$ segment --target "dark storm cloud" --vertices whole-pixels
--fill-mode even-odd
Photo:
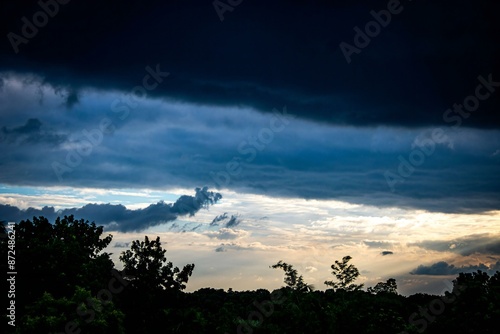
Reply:
[[[0,128],[0,142],[4,142],[8,144],[31,144],[42,143],[42,142],[56,145],[61,143],[68,139],[66,135],[44,130],[42,122],[38,119],[32,118],[27,120],[25,124],[18,127],[8,128],[4,126]]]
[[[193,215],[202,208],[207,208],[215,203],[222,198],[221,194],[208,191],[208,187],[201,188],[196,188],[195,190],[196,192],[194,197],[189,195],[183,195],[172,205],[171,212],[175,214],[182,215],[188,214],[191,216]]]
[[[61,210],[56,212],[53,207],[45,207],[41,209],[30,208],[22,210],[14,206],[0,204],[0,216],[3,220],[19,222],[20,220],[30,219],[34,216],[43,216],[52,221],[58,216],[73,215],[76,217],[82,217],[99,225],[104,225],[107,230],[124,232],[131,231],[140,231],[149,227],[169,222],[176,220],[180,216],[193,215],[201,209],[217,203],[222,197],[219,193],[209,191],[205,186],[204,188],[195,188],[196,193],[195,196],[183,195],[173,204],[167,204],[162,201],[151,205],[143,209],[131,210],[122,205],[104,204],[88,204],[80,208],[74,208]]]
[[[0,129],[2,159],[0,165],[0,183],[8,185],[89,187],[94,188],[192,188],[201,184],[232,191],[308,199],[334,199],[377,206],[424,209],[428,211],[470,213],[500,209],[499,151],[500,132],[466,127],[498,127],[497,92],[480,104],[480,109],[465,120],[460,129],[450,129],[441,120],[444,111],[474,92],[478,75],[500,77],[495,67],[500,43],[493,43],[497,35],[493,11],[499,4],[490,1],[475,3],[462,1],[431,3],[421,1],[402,4],[406,8],[347,65],[338,46],[341,41],[352,43],[355,25],[361,27],[372,18],[369,10],[382,10],[388,2],[363,1],[341,5],[327,1],[245,2],[220,22],[211,2],[192,1],[131,3],[113,2],[71,2],[61,7],[59,13],[15,54],[6,37],[0,49],[0,76],[4,84],[0,96]],[[407,128],[420,124],[440,124],[454,140],[449,143],[436,145],[435,152],[391,193],[384,176],[385,171],[399,172],[400,156],[408,160],[416,137],[431,128]],[[114,101],[129,97],[133,88],[141,85],[146,66],[172,73],[122,120],[112,107]],[[264,148],[251,147],[247,142],[269,128],[273,110],[285,106],[294,117]],[[14,32],[22,31],[21,17],[33,15],[39,6],[24,7],[18,1],[3,1],[6,28]],[[103,119],[109,119],[116,131],[104,135],[91,146],[85,131],[96,134]],[[210,173],[225,172],[234,158],[241,162],[242,171],[226,181],[212,177]],[[344,126],[326,126],[303,119],[338,123]],[[31,134],[11,132],[26,125]],[[53,143],[49,150],[35,145]],[[241,151],[256,152],[254,158]],[[61,166],[56,174],[53,165]]]
[[[391,251],[382,251],[380,254],[383,256],[389,255],[393,255],[394,253]]]
[[[474,235],[450,240],[439,240],[425,241],[409,244],[427,249],[444,252],[451,252],[466,256],[474,254],[481,254],[500,255],[500,237],[497,235]]]
[[[474,272],[478,270],[489,273],[492,276],[496,271],[500,270],[500,261],[488,266],[482,263],[476,265],[472,265],[457,267],[444,261],[440,261],[429,266],[419,265],[417,268],[410,272],[410,274],[415,275],[456,275],[460,273]]]
[[[78,92],[70,89],[65,97],[66,101],[65,104],[68,109],[70,109],[79,102],[79,99]]]
[[[469,213],[500,209],[500,179],[496,178],[500,161],[489,156],[500,147],[500,133],[481,130],[469,130],[455,136],[455,150],[442,145],[437,146],[434,153],[394,193],[390,192],[383,175],[385,170],[398,168],[398,155],[408,156],[412,142],[419,131],[383,129],[377,130],[338,127],[330,128],[295,120],[282,131],[274,135],[274,139],[261,151],[254,148],[256,158],[247,163],[250,154],[240,154],[239,145],[269,125],[269,117],[246,111],[236,119],[231,119],[232,110],[210,113],[210,108],[185,107],[188,111],[175,112],[176,105],[165,104],[161,110],[144,102],[143,107],[125,122],[110,117],[119,128],[111,135],[103,135],[101,144],[92,146],[91,155],[81,155],[81,162],[64,171],[62,184],[52,167],[54,162],[66,165],[70,154],[79,154],[77,143],[89,140],[81,131],[95,132],[103,115],[92,111],[109,109],[110,99],[83,101],[71,110],[60,108],[64,114],[52,113],[50,107],[39,107],[44,117],[41,129],[47,124],[73,135],[71,139],[49,149],[41,149],[34,140],[13,146],[10,141],[0,141],[0,148],[3,154],[0,166],[0,183],[11,185],[88,187],[103,188],[137,188],[144,187],[154,189],[169,187],[193,188],[201,184],[244,192],[276,196],[312,199],[338,199],[353,203],[406,208],[421,208],[432,211]],[[26,122],[26,117],[11,121],[9,117],[0,115],[0,122],[12,124],[5,130],[11,138],[36,137],[39,121]],[[236,157],[240,159],[242,171],[228,180],[220,183],[210,174],[226,170],[228,162]],[[389,245],[366,242],[368,246],[391,249]],[[40,133],[57,134],[46,129]],[[32,101],[26,109],[38,104]],[[47,105],[60,103],[47,101]],[[459,138],[466,138],[460,145]]]
[[[496,18],[500,5],[497,1],[480,1],[402,2],[403,12],[392,17],[391,21],[348,65],[339,47],[340,42],[353,43],[356,25],[362,29],[372,18],[370,10],[379,11],[387,7],[387,2],[360,1],[348,4],[326,1],[253,1],[237,7],[221,22],[210,1],[152,1],[145,3],[95,0],[68,3],[25,44],[20,44],[18,55],[7,38],[3,38],[0,53],[0,71],[34,72],[55,86],[70,87],[74,91],[67,96],[66,105],[71,106],[78,102],[78,90],[84,87],[129,90],[142,79],[145,67],[161,63],[162,70],[172,72],[167,82],[151,93],[202,104],[223,105],[248,105],[266,113],[278,105],[287,105],[297,116],[324,122],[360,125],[384,124],[410,126],[442,123],[443,111],[474,92],[477,76],[492,73],[495,81],[500,80],[500,57],[499,28]],[[8,0],[2,2],[1,20],[10,33],[22,34],[22,16],[30,19],[40,8],[38,4]],[[466,121],[469,126],[492,128],[500,126],[500,116],[497,112],[499,99],[497,94],[481,104],[481,109]]]

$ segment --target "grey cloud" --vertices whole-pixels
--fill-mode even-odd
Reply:
[[[114,247],[119,248],[129,248],[129,247],[131,243],[129,242],[116,242],[114,246]]]
[[[226,228],[229,228],[237,226],[241,223],[241,220],[240,220],[238,215],[232,215],[228,222],[225,224]]]
[[[210,224],[210,226],[217,226],[219,222],[228,218],[228,216],[226,212],[221,215],[216,216],[212,221]]]
[[[223,248],[225,252],[226,251],[259,251],[265,248],[265,246],[253,244],[240,244],[236,242],[232,241],[234,242],[230,242],[222,243],[220,244],[220,248]]]
[[[223,249],[223,251],[234,250],[239,251],[243,250],[247,250],[251,249],[250,247],[246,247],[241,245],[234,242],[230,242],[232,243],[224,243],[220,244],[219,248]]]
[[[34,144],[43,142],[53,144],[59,144],[68,139],[66,135],[44,130],[42,122],[36,118],[29,118],[24,125],[11,128],[8,128],[4,126],[0,129],[0,142],[5,142],[9,144]]]
[[[215,252],[227,252],[227,250],[222,246],[218,247],[215,249]]]
[[[389,242],[377,241],[364,241],[362,242],[368,246],[368,247],[373,248],[388,248],[392,246],[393,245]]]
[[[381,254],[383,256],[389,255],[393,255],[394,253],[391,251],[382,251]]]
[[[417,268],[410,272],[410,274],[415,275],[433,275],[437,276],[442,275],[456,275],[463,272],[474,272],[478,270],[489,273],[490,274],[494,274],[500,267],[500,261],[495,263],[490,266],[481,263],[477,265],[472,265],[457,267],[444,261],[440,261],[429,266],[419,265]]]
[[[80,208],[74,208],[61,210],[56,212],[53,207],[45,207],[41,209],[30,208],[23,210],[13,206],[0,204],[0,217],[5,220],[10,221],[19,221],[25,219],[29,219],[35,216],[44,216],[53,221],[57,216],[72,215],[78,218],[81,217],[94,222],[99,225],[104,225],[108,231],[140,231],[152,226],[174,221],[180,216],[188,215],[192,216],[201,209],[217,203],[222,197],[219,193],[208,191],[207,187],[195,189],[195,196],[183,195],[173,204],[168,204],[161,201],[155,204],[152,204],[143,209],[131,210],[122,205],[104,204],[88,204]]]
[[[194,227],[189,230],[191,232],[193,232],[203,226],[201,225],[203,224],[198,224],[198,225]]]
[[[41,107],[45,118],[40,128],[46,139],[36,137],[37,122],[33,121],[26,126],[8,126],[7,131],[29,132],[33,142],[49,141],[51,132],[43,128],[45,124],[71,134],[72,141],[48,150],[40,150],[30,145],[12,145],[5,141],[0,142],[0,149],[5,153],[0,169],[0,183],[35,186],[48,186],[61,185],[73,187],[116,188],[190,188],[202,184],[218,188],[228,188],[234,191],[274,196],[313,199],[336,199],[359,204],[423,209],[431,211],[469,213],[500,209],[500,179],[496,178],[499,161],[489,158],[493,149],[499,148],[500,132],[464,129],[464,138],[473,138],[465,144],[456,143],[455,153],[440,145],[412,175],[396,187],[396,193],[391,193],[384,177],[384,170],[397,171],[400,154],[408,157],[414,137],[419,131],[343,127],[331,128],[295,120],[281,132],[275,134],[273,141],[261,152],[248,144],[245,148],[257,152],[251,163],[246,162],[252,155],[239,153],[239,144],[258,134],[264,124],[269,127],[269,119],[264,115],[246,110],[238,110],[239,116],[234,120],[230,111],[219,109],[212,114],[209,107],[192,105],[184,106],[166,102],[160,111],[150,100],[145,101],[139,112],[134,112],[123,122],[110,108],[112,97],[101,98],[98,93],[96,99],[91,101],[82,99],[79,105],[71,110],[60,110],[56,113],[47,106],[30,105],[22,110]],[[93,146],[91,155],[82,157],[82,162],[75,167],[65,168],[61,183],[53,167],[54,162],[67,166],[69,154],[74,154],[80,138],[86,140],[81,130],[96,131],[103,116],[108,117],[118,129],[111,135],[104,135],[100,144]],[[228,162],[236,156],[241,159],[242,171],[227,182],[218,182],[210,173],[224,172]],[[37,115],[12,116],[20,125]],[[372,147],[373,138],[388,132],[388,136]],[[108,111],[103,115],[93,112],[94,108]],[[0,123],[12,122],[10,117],[2,121],[0,114]],[[461,165],[460,169],[450,170],[449,166]],[[53,142],[60,142],[65,137],[58,137]],[[487,148],[486,159],[480,155]],[[15,138],[28,135],[16,133]]]
[[[226,240],[237,239],[244,236],[248,234],[248,232],[241,230],[236,230],[229,228],[221,228],[220,230],[216,231],[211,231],[204,233],[208,236],[212,238],[218,238],[216,239]]]
[[[195,191],[196,191],[195,196],[183,195],[175,202],[171,209],[172,212],[178,214],[188,214],[191,216],[193,215],[202,208],[207,208],[215,203],[222,198],[222,194],[209,191],[207,186],[200,188],[196,188]]]
[[[500,255],[500,236],[496,235],[473,235],[465,237],[449,240],[434,240],[408,244],[427,249],[444,252],[451,252],[466,256],[476,253],[483,254]]]

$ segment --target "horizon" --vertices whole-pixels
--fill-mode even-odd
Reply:
[[[268,268],[280,260],[293,265],[308,283],[323,291],[334,261],[349,255],[361,274],[357,282],[369,287],[395,277],[400,294],[449,292],[457,273],[481,270],[491,273],[500,270],[500,114],[499,27],[493,14],[498,3],[382,1],[345,4],[325,2],[244,2],[220,7],[220,2],[151,2],[147,4],[89,1],[84,4],[50,0],[29,3],[5,2],[0,12],[7,28],[0,51],[0,220],[17,222],[41,215],[52,221],[61,214],[95,222],[114,238],[107,250],[119,269],[118,257],[133,240],[159,236],[168,259],[178,266],[196,264],[186,292],[206,287],[238,290],[277,289],[284,285],[282,272]]]

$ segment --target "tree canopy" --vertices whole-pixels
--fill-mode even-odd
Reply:
[[[281,261],[270,267],[274,269],[280,268],[285,272],[285,276],[284,281],[286,285],[294,290],[301,291],[313,291],[314,287],[311,285],[305,283],[301,274],[299,277],[297,270],[293,268],[293,266]]]
[[[146,235],[144,241],[136,240],[132,242],[131,249],[123,252],[119,259],[124,263],[124,270],[128,276],[133,277],[132,281],[138,288],[145,289],[171,289],[182,290],[186,288],[186,284],[194,269],[195,265],[191,264],[184,266],[182,270],[173,266],[172,262],[168,262],[165,255],[166,251],[162,248],[159,236],[154,240],[150,240]]]
[[[385,282],[381,282],[377,283],[374,287],[368,287],[367,291],[375,294],[380,293],[397,293],[397,284],[395,279],[394,278],[390,278]]]
[[[362,289],[363,283],[358,285],[353,283],[357,278],[360,274],[358,269],[352,264],[347,263],[353,258],[350,256],[344,256],[341,262],[337,260],[331,265],[332,273],[336,278],[338,282],[332,281],[325,281],[324,284],[330,286],[334,289],[342,289],[348,291],[356,291]]]

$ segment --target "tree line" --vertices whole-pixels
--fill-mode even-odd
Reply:
[[[293,265],[281,261],[269,267],[284,271],[284,287],[274,290],[237,291],[208,288],[203,288],[191,293],[183,292],[195,268],[195,264],[188,264],[179,269],[168,260],[159,238],[132,241],[130,248],[119,256],[124,270],[118,270],[105,249],[112,240],[112,235],[103,235],[103,227],[72,216],[66,216],[51,223],[44,217],[19,222],[8,234],[3,223],[0,241],[3,258],[7,258],[9,234],[15,234],[16,250],[15,326],[10,325],[8,305],[2,308],[6,333],[112,333],[322,333],[441,333],[445,332],[470,333],[497,333],[500,323],[500,271],[491,276],[484,272],[460,273],[453,283],[453,290],[440,296],[419,293],[406,297],[398,294],[396,280],[392,278],[363,290],[364,285],[355,283],[360,273],[347,255],[331,265],[333,279],[323,283],[329,287],[326,291],[317,291],[314,286],[306,283]],[[2,261],[3,272],[8,272],[7,261]]]

